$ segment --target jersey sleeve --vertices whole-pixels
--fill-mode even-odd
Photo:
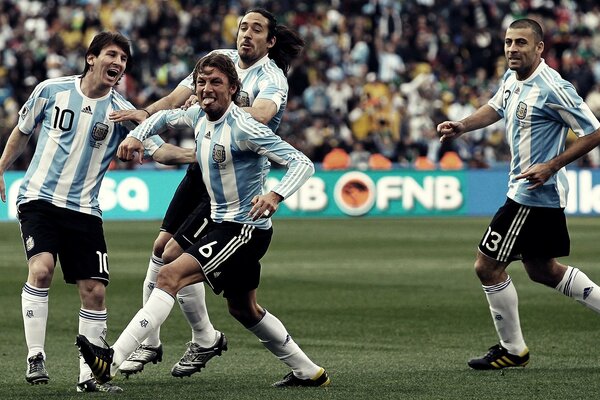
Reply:
[[[37,86],[19,112],[18,129],[23,133],[30,136],[35,130],[36,126],[43,120],[47,103],[48,103],[48,97],[46,91],[43,87],[44,83],[42,83]]]
[[[247,115],[237,116],[238,126],[241,131],[239,135],[238,145],[241,150],[249,150],[266,157],[271,161],[286,167],[287,171],[278,184],[272,190],[280,195],[284,198],[287,198],[295,192],[314,174],[314,166],[308,157],[275,134],[266,126],[256,121],[249,114],[243,113]],[[237,114],[242,111],[236,111]]]
[[[143,142],[150,137],[159,134],[168,128],[179,129],[189,127],[193,127],[200,116],[204,115],[204,113],[199,106],[194,106],[185,110],[181,109],[163,110],[154,114],[133,130],[128,135],[128,137],[133,137]]]
[[[282,105],[287,101],[288,83],[281,71],[274,70],[270,71],[266,68],[266,79],[262,79],[259,83],[259,91],[254,99],[265,99],[273,101],[276,104],[278,111]]]
[[[589,107],[578,94],[573,85],[567,81],[562,81],[562,84],[556,84],[553,89],[549,92],[547,105],[553,113],[579,137],[585,136],[594,132],[600,127],[600,123]]]

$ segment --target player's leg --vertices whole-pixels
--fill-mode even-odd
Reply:
[[[524,264],[527,272],[532,280],[555,289],[565,295],[572,298],[600,314],[600,289],[587,275],[577,268],[559,263],[555,258],[569,255],[570,249],[570,242],[564,209],[540,209],[536,214],[535,232],[531,232],[532,242],[524,255]]]
[[[76,284],[80,299],[78,334],[88,337],[90,342],[101,347],[105,341],[107,330],[106,288],[109,282],[109,267],[106,243],[104,237],[102,220],[97,217],[69,210],[62,209],[63,220],[61,224],[58,255],[65,282],[69,284]],[[94,378],[90,368],[79,354],[79,373],[76,388],[77,392],[107,392],[120,393],[122,389],[115,385],[97,383]]]
[[[202,281],[204,276],[195,259],[186,253],[171,263],[166,265],[160,270],[156,286],[145,305],[136,314],[111,348],[106,349],[93,345],[85,336],[79,335],[77,339],[77,344],[87,364],[91,366],[93,372],[98,381],[102,383],[112,379],[120,366],[127,358],[143,341],[152,331],[159,327],[167,318],[174,304],[176,292],[184,286]]]
[[[215,329],[210,320],[206,304],[204,282],[183,287],[177,294],[177,301],[192,331],[192,337],[182,358],[189,358],[191,354],[197,353],[199,349],[211,349],[223,347],[226,343],[226,339],[223,334]],[[210,221],[210,202],[207,195],[176,233],[171,241],[167,244],[164,255],[165,260],[175,259],[187,248],[198,241],[207,231]]]
[[[522,227],[526,224],[530,208],[520,205],[509,199],[498,211],[484,234],[479,246],[479,250],[475,263],[475,270],[485,294],[500,343],[489,348],[488,352],[482,357],[469,360],[468,365],[475,369],[496,369],[515,366],[525,366],[529,360],[529,352],[524,340],[521,328],[518,307],[518,295],[511,278],[506,272],[507,265],[521,254],[519,246],[521,242],[519,239]]]
[[[32,384],[47,383],[49,379],[45,364],[46,357],[45,350],[45,341],[48,316],[48,304],[49,290],[55,268],[58,246],[56,225],[60,220],[54,213],[56,207],[40,201],[34,201],[19,206],[18,216],[20,224],[21,233],[28,263],[28,277],[21,294],[21,303],[25,337],[28,350],[27,358],[26,381]]]
[[[198,164],[194,163],[189,166],[184,177],[178,186],[165,214],[159,233],[153,244],[153,248],[142,290],[143,300],[142,304],[145,305],[156,284],[158,273],[165,263],[163,256],[168,243],[197,205],[205,191],[201,177]],[[134,374],[143,370],[144,365],[151,362],[155,364],[162,361],[163,350],[160,338],[160,328],[149,334],[145,341],[133,352],[128,360],[121,365],[121,372],[126,375]]]
[[[307,356],[293,339],[283,324],[278,318],[261,307],[256,301],[256,289],[242,294],[231,295],[227,299],[230,314],[256,336],[259,340],[272,354],[293,370],[273,385],[279,387],[302,386],[329,386],[330,380],[324,369],[316,364]]]

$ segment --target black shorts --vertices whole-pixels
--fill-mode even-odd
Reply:
[[[195,258],[199,263],[208,283],[216,294],[223,292],[224,297],[230,297],[248,292],[257,288],[259,284],[261,267],[260,260],[266,252],[269,246],[273,232],[272,228],[265,230],[256,228],[250,225],[235,223],[226,222],[222,223],[211,223],[207,230],[206,235],[202,236],[198,242],[188,248],[185,252]]]
[[[203,181],[200,168],[198,163],[194,163],[189,165],[184,177],[178,186],[165,214],[160,230],[173,234],[181,227],[186,220],[194,211],[199,204],[204,201],[209,201],[209,196]]]
[[[93,279],[101,281],[107,286],[109,282],[109,269],[106,243],[104,238],[102,218],[55,206],[45,201],[37,200],[19,205],[18,210],[18,217],[27,260],[40,253],[47,252],[52,254],[55,262],[59,259],[65,282],[72,284],[79,280],[86,279]]]
[[[521,205],[508,198],[505,203],[496,213],[484,235],[478,247],[482,253],[500,262],[509,262],[520,259],[524,260],[536,258],[547,259],[568,256],[570,251],[570,242],[564,209],[560,208],[553,208],[533,207]]]
[[[201,200],[200,204],[196,208],[186,219],[173,236],[173,239],[185,250],[191,245],[198,241],[200,237],[204,235],[211,220],[210,217],[210,199],[206,198]]]

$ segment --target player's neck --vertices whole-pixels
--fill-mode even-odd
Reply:
[[[110,86],[106,86],[94,80],[92,76],[88,74],[81,79],[81,83],[80,87],[83,94],[88,97],[93,99],[102,97],[106,96],[109,92],[111,88]]]

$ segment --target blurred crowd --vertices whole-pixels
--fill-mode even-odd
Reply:
[[[306,41],[305,51],[293,64],[288,77],[290,90],[287,107],[278,134],[325,168],[380,168],[399,167],[436,168],[443,164],[448,153],[454,156],[447,164],[451,167],[487,168],[506,162],[509,156],[502,123],[469,134],[449,144],[440,145],[436,125],[446,119],[461,119],[489,100],[506,68],[503,51],[504,31],[514,19],[527,16],[538,20],[545,29],[545,60],[574,85],[596,115],[600,118],[600,6],[597,0],[341,0],[291,1],[229,0],[225,1],[147,0],[106,1],[94,0],[60,0],[56,1],[0,0],[0,149],[17,121],[17,112],[37,83],[48,78],[81,73],[86,49],[92,37],[101,30],[118,30],[132,40],[134,69],[120,83],[118,89],[137,107],[141,108],[168,94],[192,69],[197,59],[214,48],[234,48],[238,19],[249,8],[264,7],[276,15],[279,23],[296,30]],[[192,138],[190,132],[167,132],[166,141],[187,146]],[[581,166],[600,167],[600,158],[597,150],[578,162]],[[26,168],[33,149],[29,149],[14,165],[17,170]]]

